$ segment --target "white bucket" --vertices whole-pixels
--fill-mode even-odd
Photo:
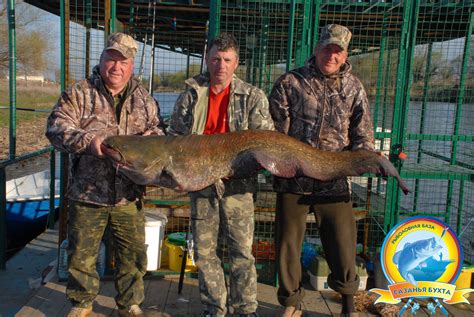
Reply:
[[[165,228],[167,220],[166,216],[154,214],[152,215],[148,214],[145,219],[145,243],[147,247],[147,271],[155,271],[160,268],[161,256],[161,250],[164,237]]]

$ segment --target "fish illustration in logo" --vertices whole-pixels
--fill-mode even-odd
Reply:
[[[443,248],[433,236],[432,238],[419,240],[412,242],[407,242],[401,251],[396,252],[393,257],[393,261],[397,266],[399,272],[404,279],[417,287],[417,283],[412,271],[416,269],[421,269],[427,265],[425,261],[430,258]]]

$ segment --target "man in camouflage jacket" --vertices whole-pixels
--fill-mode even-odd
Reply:
[[[106,47],[102,53],[99,65],[95,67],[89,79],[80,81],[63,92],[48,119],[46,135],[57,150],[70,154],[70,166],[67,196],[70,200],[68,249],[69,259],[69,276],[66,294],[74,306],[68,316],[86,316],[91,313],[93,301],[99,291],[99,278],[95,265],[100,243],[106,226],[109,222],[113,232],[117,254],[118,268],[116,286],[118,294],[116,298],[120,316],[143,316],[139,306],[144,299],[143,276],[146,272],[146,255],[144,231],[144,215],[141,209],[141,199],[144,193],[144,187],[135,184],[125,177],[117,174],[112,162],[106,159],[100,150],[100,144],[106,137],[116,135],[163,135],[164,131],[158,105],[154,99],[136,79],[132,78],[134,59],[138,46],[131,36],[121,33],[117,33],[110,36]]]
[[[351,65],[347,60],[347,50],[352,33],[345,27],[333,24],[323,28],[313,56],[307,61],[305,66],[286,73],[277,80],[269,98],[271,114],[277,130],[321,150],[332,151],[354,150],[362,148],[374,150],[373,128],[370,117],[368,100],[362,83],[350,73]],[[353,310],[353,295],[358,288],[359,278],[355,271],[356,241],[356,227],[352,209],[350,183],[347,178],[326,182],[322,182],[306,177],[299,177],[292,179],[275,178],[274,188],[277,192],[277,218],[276,235],[279,266],[279,281],[278,298],[280,303],[286,307],[283,316],[301,316],[301,303],[304,293],[301,283],[301,267],[299,261],[306,225],[306,218],[308,211],[315,213],[325,254],[331,273],[328,278],[328,283],[331,288],[341,293],[343,297],[343,314],[350,314]]]
[[[254,208],[253,201],[254,181],[250,179],[232,179],[224,181],[224,190],[217,190],[214,185],[197,192],[190,193],[192,213],[191,223],[194,242],[194,253],[199,272],[199,284],[201,300],[204,307],[203,316],[226,316],[227,290],[221,260],[216,253],[220,243],[219,230],[227,243],[230,262],[230,296],[229,304],[238,316],[256,316],[257,302],[257,278],[252,249],[254,226]],[[238,45],[233,35],[222,33],[211,44],[206,59],[208,73],[186,80],[186,89],[178,98],[172,116],[169,129],[170,135],[205,134],[222,133],[250,129],[273,129],[273,123],[270,116],[267,99],[263,91],[239,79],[234,73],[238,65]],[[222,101],[216,102],[220,97]]]

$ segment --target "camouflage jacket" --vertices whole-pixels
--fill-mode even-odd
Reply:
[[[76,83],[63,92],[48,118],[46,135],[54,147],[60,151],[70,154],[69,178],[67,196],[71,200],[106,206],[123,205],[142,197],[145,187],[136,185],[125,177],[117,174],[110,160],[106,159],[100,159],[90,154],[89,144],[95,136],[130,135],[140,135],[149,130],[153,134],[164,135],[164,129],[159,111],[159,106],[153,98],[136,79],[131,79],[124,93],[119,122],[118,123],[114,99],[105,87],[99,74],[97,65],[90,78]]]
[[[229,103],[227,115],[228,119],[229,131],[234,131],[251,129],[274,130],[274,125],[269,112],[269,107],[267,98],[265,94],[262,90],[247,83],[234,75],[231,83]],[[204,130],[207,118],[209,86],[210,84],[208,74],[203,74],[186,80],[186,89],[177,99],[171,119],[168,134],[175,135],[202,134]],[[252,180],[236,180],[231,182],[225,182],[226,188],[226,192],[232,192],[253,191]]]
[[[362,148],[373,150],[374,146],[373,128],[370,116],[370,111],[366,93],[362,84],[355,76],[350,73],[351,65],[348,61],[343,65],[337,74],[330,76],[324,76],[315,65],[315,58],[311,57],[304,66],[286,73],[277,80],[269,97],[270,111],[277,130],[319,149],[330,151],[354,150]],[[347,201],[350,197],[350,186],[347,178],[328,182],[322,182],[306,177],[299,177],[292,179],[275,178],[274,187],[275,191],[309,194],[316,198],[316,202],[328,202]]]

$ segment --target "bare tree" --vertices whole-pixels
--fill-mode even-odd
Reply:
[[[45,70],[46,64],[46,54],[48,46],[48,42],[46,33],[48,28],[43,26],[44,22],[43,18],[44,14],[38,9],[19,0],[15,1],[15,22],[16,44],[16,50],[17,66],[24,74],[28,74],[32,72]],[[0,72],[6,73],[9,66],[9,54],[8,13],[6,1],[2,1],[0,5]]]

